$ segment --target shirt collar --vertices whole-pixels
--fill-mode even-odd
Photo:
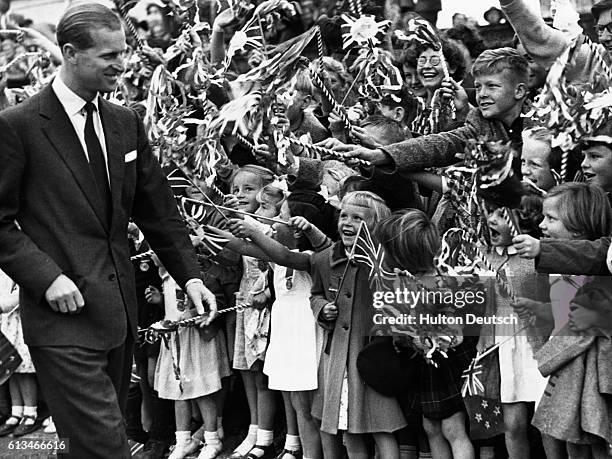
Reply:
[[[53,79],[52,86],[55,93],[67,114],[71,117],[82,112],[86,103],[83,99],[74,92],[64,83],[59,74]],[[92,101],[98,111],[99,108],[98,103],[98,97],[96,96]]]

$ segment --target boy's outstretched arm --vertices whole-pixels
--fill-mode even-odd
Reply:
[[[594,241],[582,240],[566,240],[544,239],[540,240],[540,255],[535,259],[537,271],[541,273],[552,273],[586,275],[610,275],[612,271],[612,253],[610,243],[610,237],[605,237]]]

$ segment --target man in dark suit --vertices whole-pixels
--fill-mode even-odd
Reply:
[[[126,401],[137,320],[137,304],[127,238],[128,218],[133,219],[168,270],[202,313],[206,302],[212,311],[208,323],[217,311],[214,296],[204,287],[189,238],[164,175],[149,146],[142,123],[135,112],[103,100],[99,94],[113,91],[123,70],[125,35],[118,17],[107,8],[97,4],[85,4],[68,9],[58,24],[57,37],[64,61],[59,75],[39,93],[16,107],[0,112],[0,265],[20,286],[24,335],[60,437],[69,439],[70,456],[81,459],[93,457],[114,458],[130,457],[122,413]]]

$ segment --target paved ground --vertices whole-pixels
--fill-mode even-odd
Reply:
[[[17,439],[9,437],[4,437],[0,438],[0,459],[47,459],[56,458],[56,454],[50,454],[39,449],[38,452],[34,448],[38,445],[39,448],[43,446],[49,446],[58,440],[57,434],[45,434],[41,429],[31,434]],[[228,438],[224,441],[224,450],[217,459],[227,459],[233,450],[242,440],[241,436],[235,435]],[[284,438],[281,436],[275,439],[275,444],[279,453],[282,451]],[[137,443],[132,443],[132,452],[135,453],[143,447]],[[197,454],[188,457],[191,459],[197,458]]]
[[[56,434],[45,434],[41,429],[31,434],[18,438],[4,437],[0,438],[0,458],[4,459],[40,458],[56,458],[56,454],[49,453],[49,449],[44,449],[52,446],[58,439]]]

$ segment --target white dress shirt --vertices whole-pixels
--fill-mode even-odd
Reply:
[[[87,116],[85,109],[86,101],[71,90],[61,79],[59,73],[54,79],[52,83],[52,88],[58,98],[73,126],[85,153],[86,157],[89,163],[89,158],[84,133]],[[107,177],[110,185],[110,179],[108,173],[108,159],[104,132],[99,112],[98,95],[92,101],[96,109],[93,113],[94,121],[93,119],[94,128],[100,143],[106,165]]]
[[[87,115],[85,109],[86,101],[71,90],[61,79],[59,73],[54,79],[52,83],[52,88],[58,98],[73,126],[88,160],[89,158],[85,140],[85,133],[84,133]],[[93,112],[94,120],[94,128],[100,142],[106,164],[107,176],[110,184],[107,152],[104,131],[99,113],[98,96],[96,96],[92,102],[97,109]],[[201,279],[194,278],[187,281],[186,287],[193,283],[204,284]]]

